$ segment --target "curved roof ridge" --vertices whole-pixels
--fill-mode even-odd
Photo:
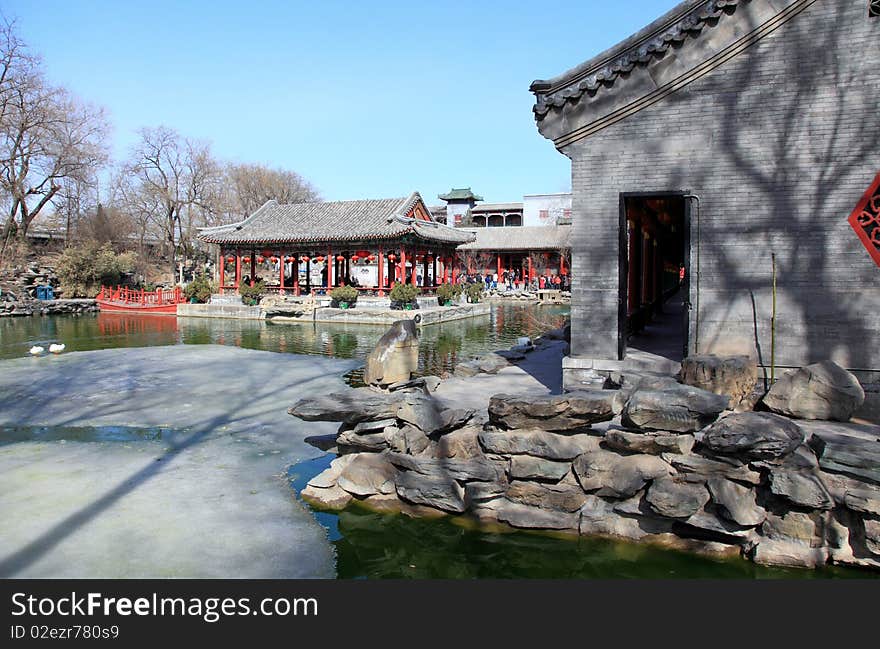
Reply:
[[[533,110],[540,121],[553,107],[561,107],[568,101],[576,101],[586,93],[595,94],[602,87],[611,87],[618,76],[631,72],[637,65],[644,67],[656,58],[660,58],[673,46],[698,37],[705,27],[715,25],[723,15],[734,12],[740,4],[752,0],[685,0],[674,8],[622,42],[562,74],[548,80],[535,80],[529,88],[538,98]]]

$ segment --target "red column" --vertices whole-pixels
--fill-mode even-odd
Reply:
[[[326,284],[325,288],[330,289],[333,285],[333,275],[335,274],[333,271],[333,265],[331,265],[332,255],[332,250],[328,247],[326,262],[326,266],[325,266],[327,273]]]
[[[449,257],[445,257],[442,259],[443,273],[443,283],[448,284],[450,281],[450,271],[449,267],[451,258]]]
[[[410,275],[410,283],[414,286],[416,286],[417,268],[417,254],[415,250],[411,251],[412,259],[411,265],[412,269]]]
[[[451,278],[453,284],[457,283],[458,275],[457,255],[454,251],[453,254],[449,259],[451,266]]]
[[[529,254],[528,259],[528,283],[531,284],[534,280],[534,271],[532,261],[531,254]]]
[[[255,251],[251,251],[250,262],[250,285],[254,286],[255,282],[256,266],[256,255]]]
[[[378,274],[377,278],[378,288],[378,295],[383,298],[384,294],[384,250],[381,246],[378,249],[378,256],[377,260],[378,268],[377,272]]]
[[[236,252],[236,258],[235,265],[236,263],[235,272],[235,287],[236,291],[240,286],[241,278],[241,256],[240,252]]]
[[[280,289],[279,293],[283,293],[285,288],[284,280],[285,270],[285,257],[282,253],[279,257],[279,283]]]
[[[564,254],[561,250],[560,252],[559,273],[560,276],[565,273]]]
[[[219,292],[222,294],[225,281],[225,268],[226,260],[224,251],[221,249],[220,253],[219,262]]]
[[[404,283],[405,279],[406,267],[406,249],[401,246],[400,254],[400,258],[399,267],[396,275],[400,283]]]
[[[502,270],[502,264],[501,255],[499,252],[497,255],[497,268],[498,282],[501,282]]]

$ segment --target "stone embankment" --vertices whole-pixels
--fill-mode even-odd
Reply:
[[[59,281],[52,267],[32,263],[25,267],[4,270],[0,275],[0,317],[63,314],[76,314],[98,310],[94,299],[59,299],[43,300],[37,299],[38,287],[51,286],[56,299],[63,293],[59,287]]]
[[[577,535],[603,536],[725,555],[740,555],[762,564],[809,567],[838,564],[880,569],[880,427],[846,422],[859,404],[860,386],[852,375],[830,362],[809,366],[780,379],[767,395],[755,394],[756,367],[743,359],[687,358],[680,377],[646,375],[617,377],[615,389],[587,390],[557,395],[515,396],[495,393],[484,412],[445,406],[434,395],[437,377],[397,385],[393,391],[360,388],[299,401],[288,412],[301,419],[341,422],[334,444],[339,456],[301,492],[302,498],[320,508],[341,509],[355,502],[376,510],[402,512],[415,516],[461,515],[489,528],[499,525]]]

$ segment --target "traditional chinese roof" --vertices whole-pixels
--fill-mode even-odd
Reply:
[[[774,30],[816,0],[685,0],[677,6],[626,40],[557,77],[534,81],[529,88],[537,96],[533,110],[541,132],[560,147],[571,143],[648,106],[712,70]]]
[[[473,193],[470,187],[465,188],[452,189],[447,193],[438,195],[438,198],[448,201],[457,200],[462,200],[483,201],[482,197]]]
[[[484,204],[472,208],[472,213],[511,211],[523,211],[523,202],[509,202],[507,203],[482,203]]]
[[[418,205],[428,214],[419,194],[415,192],[406,198],[285,204],[270,200],[242,222],[200,230],[199,239],[210,243],[239,245],[280,243],[312,243],[336,241],[358,241],[395,239],[410,235],[431,242],[457,244],[473,241],[473,235],[465,231],[449,227],[434,221],[408,217]]]
[[[458,250],[487,250],[491,251],[510,250],[557,250],[570,247],[571,225],[560,225],[558,226],[536,226],[469,228],[465,230],[476,234],[476,241],[459,246]]]

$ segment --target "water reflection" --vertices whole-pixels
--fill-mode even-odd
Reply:
[[[383,326],[297,323],[280,324],[243,320],[196,318],[178,318],[171,316],[99,313],[76,316],[50,316],[0,319],[0,358],[24,357],[32,345],[47,346],[55,341],[65,343],[67,352],[119,347],[133,347],[180,344],[219,344],[285,353],[326,355],[341,358],[365,358],[386,330]],[[427,327],[421,330],[420,372],[438,374],[471,356],[511,346],[519,336],[536,336],[548,329],[561,326],[569,308],[556,306],[494,305],[491,315]]]

